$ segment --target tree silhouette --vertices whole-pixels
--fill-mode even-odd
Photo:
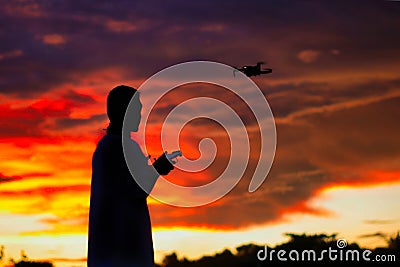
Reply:
[[[4,256],[4,248],[5,250],[4,245],[2,245],[0,249],[0,262],[3,260]]]
[[[21,250],[21,257],[20,261],[17,262],[12,258],[9,259],[9,264],[4,267],[54,267],[54,266],[51,262],[43,261],[29,261],[27,256],[24,250]],[[0,263],[5,257],[5,247],[2,245],[0,248]]]
[[[340,266],[350,264],[353,266],[375,266],[376,262],[372,260],[370,261],[356,260],[356,256],[352,261],[352,253],[358,252],[361,257],[364,250],[356,243],[352,243],[342,248],[337,247],[337,239],[338,233],[328,234],[323,233],[319,234],[306,234],[286,233],[285,235],[290,239],[287,241],[274,247],[262,246],[251,244],[242,245],[236,248],[236,253],[232,253],[231,251],[226,249],[222,253],[218,253],[213,256],[204,256],[197,260],[179,259],[176,252],[165,256],[162,267],[236,267],[296,266],[322,266],[326,267],[333,266]],[[288,261],[281,261],[277,259],[276,254],[279,250],[283,250],[288,255],[290,251],[295,250],[301,254],[311,250],[315,251],[318,256],[315,261],[310,260]],[[395,255],[395,260],[399,261],[400,255],[399,251],[400,239],[399,232],[397,235],[389,239],[387,248],[378,248],[372,251],[371,258],[376,255]],[[317,261],[323,250],[328,250],[329,248],[337,250],[337,260],[333,261],[326,256]],[[275,254],[275,258],[263,261],[258,259],[258,252],[266,249],[270,252],[274,250]],[[349,251],[349,261],[340,260],[339,256],[341,251],[343,256]],[[388,261],[381,264],[384,266],[396,266],[396,261]],[[305,259],[313,259],[312,257]]]
[[[176,253],[174,251],[172,254],[165,256],[164,260],[163,258],[162,266],[173,266],[179,263],[179,261]]]
[[[288,255],[290,250],[295,250],[300,253],[307,250],[315,250],[317,254],[323,250],[327,250],[330,247],[339,251],[337,244],[337,232],[329,235],[324,233],[318,234],[306,234],[286,233],[285,236],[289,237],[288,241],[273,247],[250,244],[242,245],[236,248],[234,253],[227,249],[212,256],[204,256],[198,260],[179,259],[177,253],[175,252],[165,256],[161,265],[156,264],[157,267],[237,267],[296,266],[322,266],[327,267],[351,264],[353,266],[375,266],[377,262],[373,261],[332,261],[326,258],[320,261],[278,261],[276,257],[277,251],[284,250]],[[395,261],[381,263],[382,266],[397,266],[400,258],[400,235],[398,231],[394,236],[386,239],[387,243],[387,247],[377,248],[372,251],[374,255],[395,255]],[[46,262],[28,261],[25,252],[21,250],[21,259],[18,263],[12,259],[7,267],[54,267],[51,262]],[[257,256],[260,250],[266,250],[270,251],[275,250],[275,258],[271,260],[261,261]],[[356,243],[351,243],[342,249],[344,254],[349,250],[363,252],[363,249]],[[0,246],[0,261],[5,258],[4,246]]]
[[[389,249],[394,250],[395,250],[399,251],[400,249],[400,232],[398,231],[396,235],[393,238],[392,236],[388,242],[388,245]]]
[[[15,267],[53,267],[55,266],[51,263],[49,262],[45,262],[27,261],[21,261],[17,263],[15,263]]]

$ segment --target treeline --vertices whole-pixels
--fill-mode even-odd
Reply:
[[[337,234],[328,235],[326,234],[318,234],[312,235],[287,233],[289,240],[282,244],[272,247],[250,244],[237,247],[234,253],[227,249],[212,256],[205,256],[197,260],[179,259],[176,253],[172,253],[166,256],[161,264],[156,267],[248,267],[281,266],[339,266],[343,265],[348,266],[399,266],[400,258],[400,240],[399,233],[393,237],[387,239],[387,246],[369,251],[360,247],[357,243],[347,244],[346,240],[337,239]]]
[[[333,266],[349,265],[356,266],[399,266],[400,258],[400,238],[399,233],[392,237],[386,238],[387,246],[374,249],[370,251],[361,247],[356,243],[347,244],[346,240],[338,239],[336,234],[313,234],[315,235],[287,233],[289,240],[286,242],[273,247],[250,244],[240,246],[236,248],[234,252],[227,249],[212,256],[204,256],[197,260],[189,260],[185,258],[179,258],[175,252],[164,257],[161,265],[156,264],[156,267],[242,267],[287,266],[322,266],[326,267]],[[51,262],[40,262],[28,260],[23,250],[19,262],[12,259],[4,267],[55,267]],[[0,250],[0,262],[4,261],[4,247],[2,246]]]
[[[15,259],[11,258],[5,263],[3,262],[7,259],[5,259],[5,247],[1,245],[0,250],[0,266],[9,267],[54,267],[54,266],[51,262],[45,261],[30,261],[27,256],[23,250],[21,252],[21,256],[20,260],[16,261]]]

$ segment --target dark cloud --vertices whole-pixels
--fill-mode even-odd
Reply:
[[[380,232],[376,232],[374,233],[366,234],[358,236],[360,238],[367,238],[380,237],[386,240],[388,238],[388,234],[386,233]]]
[[[63,98],[70,100],[72,104],[74,107],[88,105],[88,104],[92,104],[96,102],[92,96],[84,94],[82,94],[73,90],[69,90],[63,94]]]
[[[289,83],[273,86],[267,86],[261,87],[265,94],[274,113],[275,118],[284,118],[298,111],[332,105],[363,98],[374,97],[379,97],[392,91],[396,91],[400,86],[400,79],[377,79],[371,78],[366,81],[353,82],[348,84],[340,82],[305,82],[297,84],[293,83]]]
[[[191,3],[172,1],[154,4],[149,2],[121,1],[114,3],[107,1],[62,1],[52,2],[32,1],[20,2],[11,1],[1,9],[3,29],[0,34],[3,41],[0,47],[0,53],[18,49],[24,52],[22,56],[0,61],[1,78],[0,89],[2,93],[23,95],[47,91],[67,82],[79,83],[80,79],[96,70],[117,66],[127,70],[126,78],[133,79],[146,77],[163,68],[182,61],[204,59],[220,61],[232,65],[250,64],[261,59],[271,61],[277,71],[275,77],[302,75],[310,71],[317,71],[322,63],[326,70],[337,70],[341,68],[373,66],[387,61],[389,55],[395,57],[400,38],[392,34],[399,29],[398,5],[384,1],[364,1],[362,6],[355,2],[283,1],[222,1],[217,4],[210,1]],[[304,65],[295,55],[306,49],[320,50],[319,64]],[[58,35],[66,41],[60,45],[50,45],[42,41],[45,35]],[[340,59],[335,60],[331,52],[332,48],[340,52]]]
[[[108,118],[105,114],[97,114],[87,118],[82,119],[70,118],[64,118],[56,119],[55,127],[58,129],[72,128],[87,125],[92,123],[96,123],[103,122]]]
[[[367,224],[375,224],[380,225],[391,224],[396,223],[396,220],[392,220],[378,219],[372,219],[374,220],[369,220],[363,221]]]
[[[7,182],[16,181],[21,179],[21,177],[17,176],[6,176],[1,173],[0,174],[0,184],[3,183]]]
[[[325,216],[331,212],[320,207],[310,206],[309,200],[316,196],[324,187],[335,185],[364,185],[391,182],[393,178],[387,177],[383,174],[376,173],[377,170],[396,171],[400,169],[398,154],[400,150],[400,143],[398,139],[400,132],[397,122],[400,118],[395,114],[400,114],[400,97],[389,99],[363,106],[358,106],[333,112],[309,115],[302,119],[301,123],[277,125],[278,143],[275,160],[267,179],[259,189],[253,193],[247,192],[252,172],[255,166],[255,161],[251,160],[248,168],[243,178],[233,191],[222,199],[213,204],[201,208],[187,209],[159,206],[152,207],[154,214],[160,214],[154,218],[155,225],[184,225],[198,226],[206,224],[216,228],[230,228],[245,227],[258,224],[281,222],[283,214],[294,212],[306,213],[319,216]],[[210,174],[214,180],[218,176],[219,170],[210,170]]]

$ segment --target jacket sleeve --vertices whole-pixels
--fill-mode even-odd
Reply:
[[[159,176],[159,175],[152,165],[148,165],[148,157],[144,156],[144,155],[139,146],[136,142],[132,140],[129,145],[125,147],[125,160],[124,158],[125,180],[127,193],[136,198],[147,198],[154,186]]]

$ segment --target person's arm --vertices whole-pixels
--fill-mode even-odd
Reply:
[[[129,153],[127,157],[128,160],[133,160],[129,163],[131,171],[130,172],[127,165],[126,167],[129,178],[132,182],[129,187],[131,192],[137,197],[142,198],[146,198],[153,188],[160,174],[161,175],[166,175],[175,168],[166,157],[164,153],[157,159],[156,159],[152,165],[148,165],[148,157],[144,156],[140,148],[136,142],[132,141],[131,145],[126,153]]]

